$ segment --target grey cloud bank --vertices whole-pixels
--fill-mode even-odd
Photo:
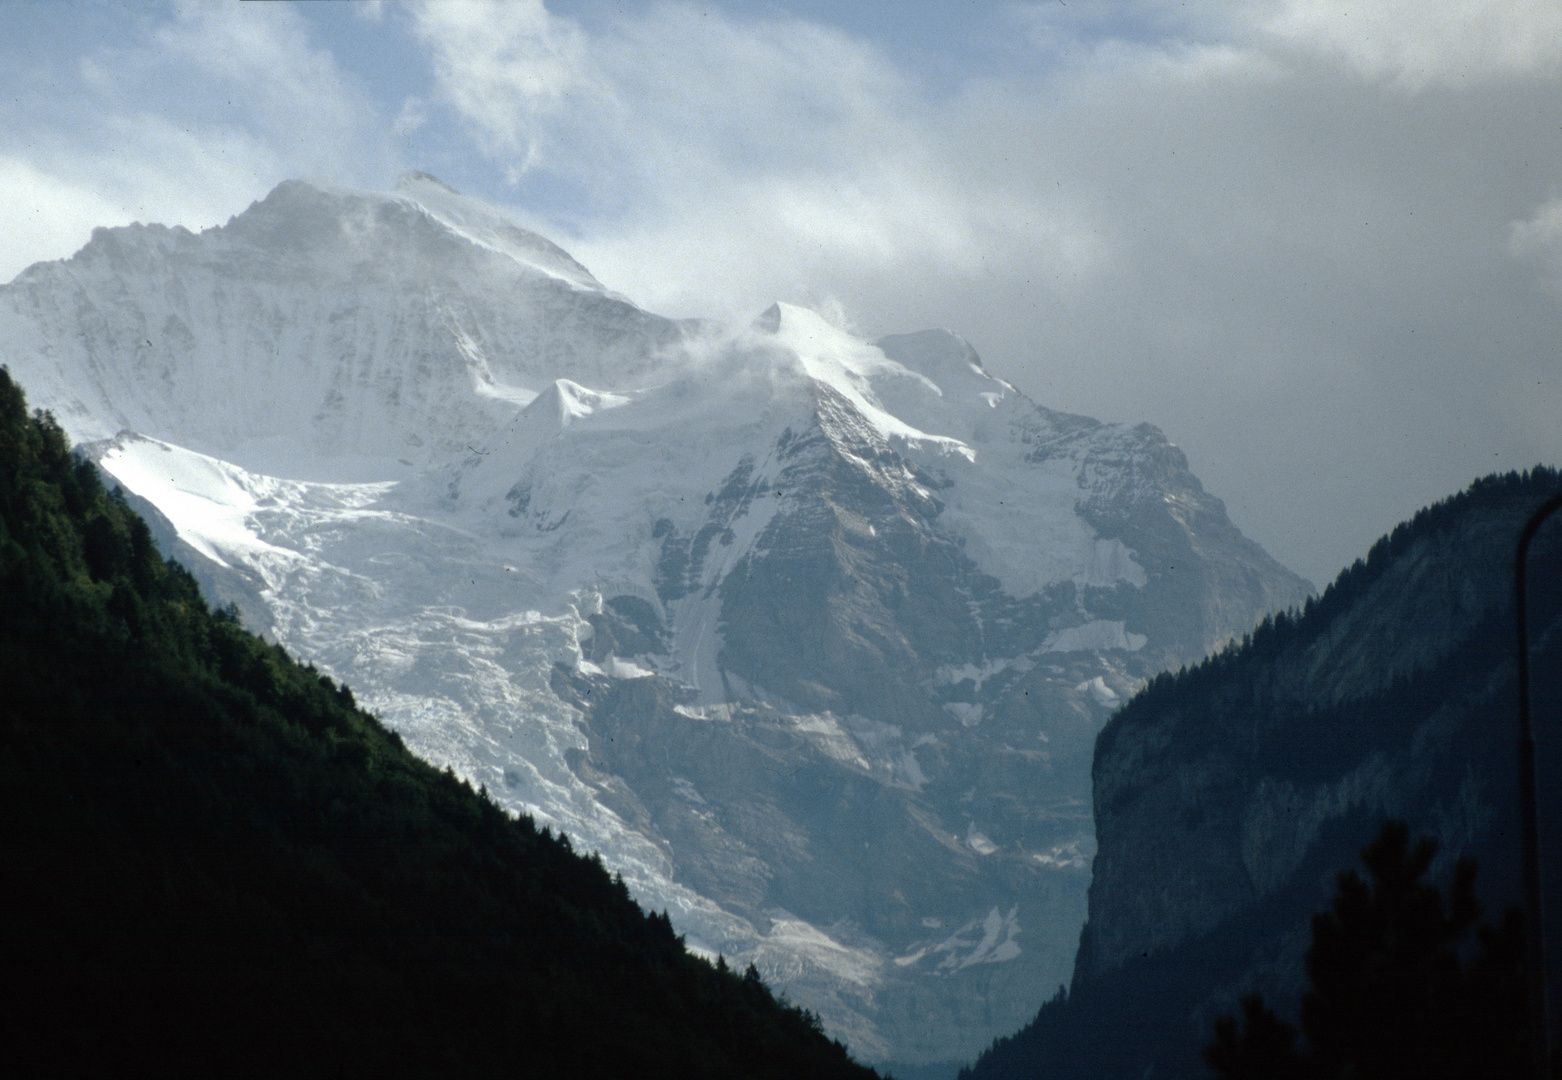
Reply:
[[[1562,460],[1562,317],[1562,12],[1550,3],[1426,4],[1411,21],[1390,6],[1299,0],[1285,3],[953,5],[895,19],[764,4],[579,6],[465,5],[79,11],[80,35],[45,30],[45,7],[8,6],[14,64],[0,112],[0,177],[11,196],[0,210],[0,277],[79,247],[91,226],[140,219],[209,226],[289,174],[385,188],[394,170],[419,166],[512,209],[520,221],[559,240],[609,286],[664,314],[747,319],[776,299],[805,302],[871,336],[943,325],[972,341],[990,368],[1051,407],[1162,426],[1247,533],[1320,587],[1394,522],[1484,473]]]

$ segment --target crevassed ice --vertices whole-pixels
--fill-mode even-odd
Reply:
[[[605,808],[569,765],[568,754],[587,748],[577,712],[552,693],[548,676],[556,663],[589,669],[579,644],[591,634],[586,616],[601,610],[601,594],[578,590],[546,613],[519,603],[533,592],[505,558],[488,551],[472,534],[384,507],[385,485],[327,485],[273,480],[165,443],[127,438],[103,455],[104,468],[129,490],[167,508],[182,540],[259,579],[278,643],[356,688],[360,702],[400,733],[414,752],[486,787],[501,806],[567,832],[578,849],[599,851],[648,910],[666,910],[695,952],[758,964],[790,985],[830,985],[819,1010],[829,1024],[863,1053],[884,1053],[882,1038],[864,1018],[884,960],[873,950],[847,944],[784,913],[763,930],[675,882],[671,865],[658,847]],[[865,769],[873,767],[833,715],[800,719],[824,748]],[[883,732],[887,765],[913,783],[926,780],[894,732]],[[639,678],[649,671],[614,657],[603,670],[616,678]],[[696,711],[719,720],[730,707],[715,704]]]

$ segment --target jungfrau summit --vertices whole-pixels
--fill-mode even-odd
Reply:
[[[739,328],[661,319],[604,287],[564,251],[430,177],[413,174],[390,196],[285,183],[224,226],[197,233],[151,225],[99,230],[71,260],[34,265],[0,290],[0,363],[151,520],[167,552],[190,565],[216,603],[237,602],[245,623],[345,682],[418,752],[602,855],[647,909],[666,910],[691,946],[758,969],[867,1061],[963,1061],[1026,1022],[1069,974],[1084,917],[1093,846],[1089,772],[1094,736],[1114,708],[1156,672],[1187,664],[1309,589],[1239,532],[1156,427],[1106,424],[1045,409],[985,370],[970,346],[942,330],[862,341],[805,309],[779,303]]]

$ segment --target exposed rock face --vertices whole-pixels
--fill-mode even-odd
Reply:
[[[984,1061],[977,1077],[1206,1076],[1197,1048],[1211,1037],[1211,1021],[1255,988],[1284,1011],[1295,1010],[1311,913],[1328,905],[1335,872],[1352,867],[1384,818],[1398,818],[1440,841],[1439,873],[1462,853],[1477,858],[1488,917],[1517,900],[1516,727],[1512,560],[1519,531],[1532,510],[1562,486],[1555,472],[1539,470],[1530,477],[1492,478],[1402,526],[1338,581],[1302,618],[1264,627],[1247,643],[1182,676],[1154,682],[1106,725],[1097,742],[1093,775],[1098,851],[1070,998]],[[1532,556],[1531,626],[1543,797],[1548,823],[1562,821],[1562,602],[1562,527],[1544,533]],[[1558,913],[1562,876],[1553,865],[1548,889]]]
[[[0,291],[0,351],[37,404],[51,409],[111,475],[159,515],[161,537],[252,624],[347,682],[418,750],[601,853],[649,908],[666,909],[692,944],[759,969],[870,1060],[957,1061],[1023,1021],[1071,969],[1093,849],[1088,780],[1092,739],[1111,711],[1158,670],[1192,661],[1309,590],[1235,529],[1160,432],[1051,412],[985,371],[969,345],[940,330],[864,343],[799,308],[780,304],[737,331],[661,319],[608,292],[562,251],[424,176],[391,198],[287,184],[220,230],[104,230],[71,262],[34,267]]]

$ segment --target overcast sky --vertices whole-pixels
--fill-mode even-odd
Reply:
[[[969,339],[990,368],[1048,407],[1162,427],[1243,530],[1320,587],[1399,520],[1487,472],[1562,462],[1562,3],[1552,0],[1080,0],[836,5],[822,2],[395,4],[77,4],[0,0],[0,276],[79,249],[95,225],[153,221],[199,228],[223,222],[289,176],[383,190],[413,167],[496,203],[567,248],[609,286],[664,315],[747,319],[777,298],[813,306],[868,337],[942,325]]]

